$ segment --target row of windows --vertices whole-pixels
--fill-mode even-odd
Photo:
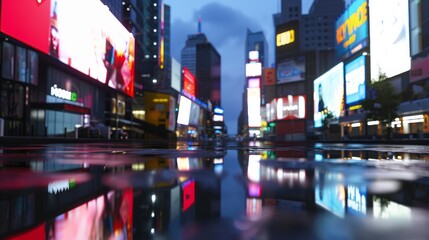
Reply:
[[[3,42],[2,47],[2,60],[1,73],[2,77],[6,79],[19,81],[36,85],[38,84],[38,56],[36,52],[14,45],[8,42]]]

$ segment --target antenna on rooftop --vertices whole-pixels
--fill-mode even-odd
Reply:
[[[198,33],[202,33],[202,21],[201,16],[199,16],[198,21]]]

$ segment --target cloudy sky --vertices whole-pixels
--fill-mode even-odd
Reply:
[[[249,29],[253,32],[263,31],[268,42],[269,48],[269,63],[272,64],[274,60],[273,46],[274,44],[274,27],[272,15],[279,12],[280,6],[278,0],[177,0],[165,0],[164,3],[171,6],[171,46],[172,56],[180,62],[180,53],[185,44],[188,35],[197,33],[198,17],[202,17],[202,31],[217,50],[221,56],[222,106],[225,110],[225,122],[228,127],[228,133],[233,134],[237,133],[237,119],[242,107],[242,94],[244,90],[244,66],[245,62],[244,57],[244,48],[245,44],[246,30]],[[302,9],[308,8],[306,2]]]

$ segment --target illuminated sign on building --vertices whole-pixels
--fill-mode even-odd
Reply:
[[[64,89],[59,88],[55,83],[50,89],[50,94],[55,97],[71,101],[76,102],[77,100],[77,94],[76,92],[72,92]]]
[[[184,67],[183,72],[183,88],[184,92],[192,97],[195,97],[196,95],[196,81],[195,76],[191,73],[187,67]]]
[[[356,103],[366,98],[366,77],[365,56],[360,56],[349,63],[345,66],[345,70],[346,98],[346,104]]]
[[[370,9],[369,13],[370,35],[370,51],[371,81],[378,81],[381,72],[388,78],[394,77],[411,69],[409,21],[409,0],[391,0],[387,1],[369,0],[369,5]]]
[[[368,30],[368,19],[367,0],[355,0],[345,12],[344,14],[340,16],[336,23],[336,34],[337,56],[341,58],[342,57],[346,57],[351,54],[367,46]]]
[[[248,87],[251,88],[260,88],[260,78],[249,78],[248,81]]]
[[[246,71],[246,77],[260,77],[262,74],[262,64],[259,62],[250,62],[252,63],[247,63],[245,67]]]
[[[343,62],[341,62],[332,68],[321,76],[314,80],[314,90],[313,94],[314,106],[314,127],[322,127],[322,120],[326,111],[331,112],[335,120],[344,114],[344,66]]]
[[[294,42],[295,40],[295,32],[292,28],[292,30],[290,30],[280,33],[276,35],[276,46],[278,47],[286,45]]]
[[[248,126],[251,127],[260,127],[261,125],[261,121],[260,96],[260,89],[258,88],[247,88],[247,96],[248,116]]]
[[[259,52],[257,51],[249,51],[249,60],[252,61],[259,61]]]
[[[31,1],[1,0],[0,31],[38,50],[99,81],[132,97],[134,96],[134,50],[135,44],[133,36],[109,10],[100,0],[55,0],[39,2]],[[19,8],[19,14],[16,13]]]

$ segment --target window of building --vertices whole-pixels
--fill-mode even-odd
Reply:
[[[3,42],[2,62],[2,77],[4,78],[11,79],[13,78],[14,64],[15,50],[13,45],[7,42]]]

